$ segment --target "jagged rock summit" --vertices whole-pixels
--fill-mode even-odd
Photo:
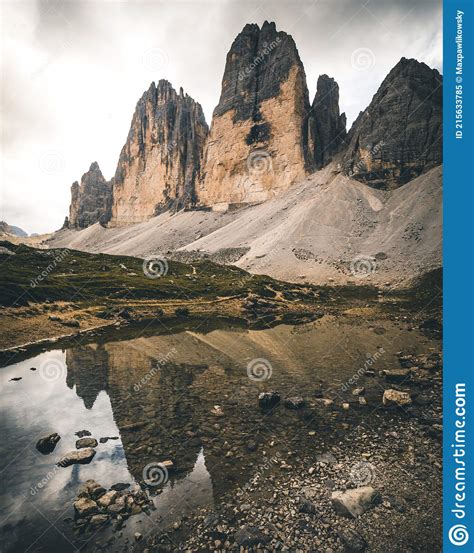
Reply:
[[[340,115],[339,102],[339,87],[334,79],[325,74],[319,76],[317,83],[317,91],[312,106],[312,142],[314,145],[314,161],[315,165],[318,169],[323,167],[329,163],[332,159],[334,154],[338,152],[344,143],[346,132],[346,117],[344,113]]]
[[[200,204],[225,209],[230,206],[265,201],[304,176],[313,163],[312,155],[313,147],[308,143],[310,107],[305,72],[294,41],[290,35],[276,30],[275,23],[266,22],[260,27],[255,24],[247,24],[234,41],[227,55],[219,103],[214,110],[210,134],[204,156],[202,177],[198,193]]]
[[[65,226],[78,229],[85,228],[95,223],[100,222],[104,224],[109,220],[112,196],[112,184],[108,182],[104,178],[97,162],[93,162],[87,172],[83,174],[80,184],[76,181],[71,185],[71,201],[69,215],[65,222]]]
[[[382,83],[367,109],[358,116],[347,137],[347,145],[343,157],[343,165],[345,173],[356,179],[378,188],[396,187],[408,182],[430,168],[442,163],[442,77],[436,69],[432,69],[414,59],[401,58]]]
[[[339,112],[339,85],[328,75],[319,76],[314,102],[310,104],[304,69],[294,41],[287,33],[277,30],[274,23],[265,22],[262,26],[247,24],[235,39],[227,55],[219,102],[214,111],[210,131],[206,123],[201,106],[181,89],[177,92],[167,80],[152,83],[137,103],[126,142],[122,149],[114,178],[107,183],[95,163],[73,188],[70,215],[64,226],[79,230],[98,222],[110,227],[127,226],[146,221],[163,212],[170,213],[160,221],[160,231],[164,236],[174,232],[167,216],[183,208],[227,212],[227,218],[238,208],[271,200],[282,192],[289,195],[292,188],[317,170],[327,168],[332,161],[334,176],[340,172],[374,188],[396,189],[442,163],[442,77],[437,71],[415,60],[402,58],[386,77],[366,110],[361,113],[347,134],[345,114]],[[219,212],[205,219],[214,230],[220,225]],[[348,212],[357,212],[358,206],[348,205]],[[237,239],[244,229],[236,229]],[[197,232],[190,221],[192,235]]]
[[[179,94],[167,80],[160,80],[157,85],[153,82],[137,104],[126,143],[122,149],[115,174],[110,225],[114,226],[134,223],[144,221],[164,210],[193,206],[196,202],[195,184],[199,171],[203,147],[208,133],[208,129],[201,106],[180,89]]]

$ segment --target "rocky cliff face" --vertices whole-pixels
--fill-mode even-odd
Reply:
[[[340,115],[339,104],[339,88],[334,79],[326,75],[322,75],[318,78],[316,94],[312,106],[312,130],[314,149],[314,160],[316,168],[321,168],[329,163],[332,159],[334,154],[341,149],[346,133],[346,118],[345,114]]]
[[[348,146],[343,156],[343,167],[346,174],[379,188],[394,188],[411,180],[426,170],[442,163],[442,77],[437,70],[415,60],[402,58],[385,79],[366,110],[360,114],[349,132],[347,139]]]
[[[257,24],[246,25],[233,43],[227,56],[219,104],[214,110],[212,124],[203,162],[203,170],[199,190],[199,203],[217,208],[266,200],[304,176],[313,163],[312,155],[313,147],[309,142],[309,123],[310,109],[304,69],[292,37],[276,29],[274,23],[265,22],[261,29]]]
[[[154,82],[140,99],[136,107],[128,137],[120,156],[115,176],[111,224],[113,226],[145,221],[160,211],[192,206],[196,201],[195,183],[200,167],[200,160],[208,132],[208,128],[200,105],[181,90],[178,94],[166,80],[160,80],[156,87]]]
[[[81,183],[74,182],[71,188],[71,201],[69,213],[69,218],[66,219],[65,226],[72,228],[85,228],[98,222],[105,224],[109,218],[112,198],[112,184],[108,182],[104,178],[97,162],[93,162],[88,171],[81,177]]]
[[[151,85],[138,102],[127,139],[121,153],[114,179],[107,184],[96,163],[73,188],[70,215],[64,226],[83,228],[98,221],[114,226],[127,225],[147,220],[162,211],[205,206],[222,212],[241,205],[263,202],[285,190],[314,170],[323,167],[336,158],[347,175],[378,188],[396,188],[442,162],[442,78],[438,72],[419,62],[402,58],[385,79],[366,110],[361,113],[347,135],[345,115],[339,111],[339,89],[335,80],[324,74],[319,77],[314,101],[310,106],[304,69],[292,37],[276,28],[274,23],[265,22],[261,28],[254,24],[246,25],[234,41],[227,56],[220,99],[214,112],[210,132],[200,105],[182,91],[176,92],[169,82],[163,80]]]

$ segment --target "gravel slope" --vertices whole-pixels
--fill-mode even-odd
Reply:
[[[375,284],[403,285],[416,276],[442,265],[442,166],[435,168],[394,191],[379,191],[346,177],[329,165],[270,201],[227,214],[204,211],[180,212],[173,215],[166,213],[140,224],[122,228],[104,229],[98,224],[81,231],[62,230],[47,242],[50,247],[69,247],[86,251],[143,256],[159,253],[178,255],[184,260],[208,253],[221,258],[223,250],[235,264],[251,272],[293,282]]]

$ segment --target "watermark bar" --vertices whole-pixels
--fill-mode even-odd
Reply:
[[[443,400],[444,424],[443,455],[444,459],[443,518],[443,548],[444,552],[465,551],[474,552],[473,479],[474,461],[472,451],[474,416],[472,409],[474,384],[474,333],[473,329],[474,235],[473,227],[474,171],[473,109],[474,103],[473,67],[474,49],[474,0],[445,0],[443,17],[444,65],[443,105],[444,145],[444,396]]]

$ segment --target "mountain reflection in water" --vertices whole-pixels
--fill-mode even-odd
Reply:
[[[150,490],[156,507],[149,517],[143,514],[129,518],[126,533],[163,528],[204,506],[211,508],[251,478],[280,453],[287,458],[292,452],[302,456],[321,451],[324,440],[340,440],[345,433],[338,421],[350,422],[357,414],[356,410],[344,413],[326,409],[312,400],[318,390],[336,391],[381,347],[384,351],[373,368],[379,370],[397,365],[397,350],[425,352],[427,341],[420,333],[403,331],[394,322],[384,321],[385,333],[374,332],[374,327],[325,317],[308,325],[297,327],[282,325],[266,330],[245,330],[228,327],[205,334],[191,331],[114,341],[109,337],[100,343],[79,345],[62,352],[58,350],[44,353],[1,370],[3,480],[0,485],[2,526],[2,537],[7,552],[23,550],[35,540],[49,551],[68,551],[82,543],[63,520],[73,515],[72,505],[80,484],[91,478],[108,488],[116,482],[143,482],[147,466],[172,459],[177,470],[170,473],[170,481]],[[54,466],[60,456],[75,448],[76,431],[88,429],[94,438],[118,435],[118,439],[98,444],[96,456],[90,464],[58,469]],[[289,411],[281,407],[271,414],[262,413],[257,404],[258,393],[270,389],[278,390],[284,397],[299,395],[307,399],[307,407],[300,411]],[[38,437],[56,431],[62,438],[51,455],[40,455],[35,448]],[[248,370],[254,360],[263,360],[268,370],[264,379]],[[58,374],[43,375],[40,367],[53,360]],[[317,439],[308,440],[308,432],[315,432]],[[19,375],[23,380],[9,382]]]

